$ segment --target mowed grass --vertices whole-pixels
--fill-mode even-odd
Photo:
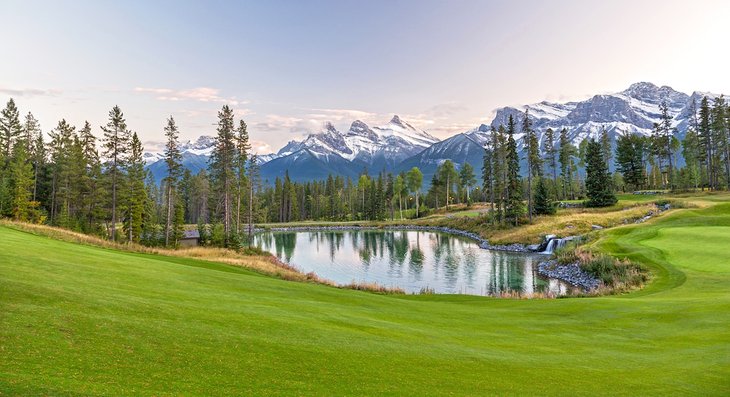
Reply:
[[[655,272],[654,280],[642,291],[620,296],[542,300],[493,299],[467,296],[388,296],[276,279],[235,267],[197,260],[126,252],[74,244],[0,227],[0,395],[567,395],[730,395],[730,205],[719,198],[702,208],[678,210],[645,224],[606,230],[594,244],[604,250],[645,263]]]

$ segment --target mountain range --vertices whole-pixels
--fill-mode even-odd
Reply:
[[[606,130],[613,144],[619,135],[630,134],[650,135],[654,124],[660,122],[660,103],[666,103],[679,139],[683,138],[688,128],[693,102],[697,108],[702,97],[715,98],[718,94],[698,92],[686,94],[665,86],[660,86],[641,81],[618,93],[595,95],[583,101],[561,103],[543,102],[520,106],[498,108],[490,124],[482,124],[471,130],[440,140],[413,126],[396,115],[385,125],[371,127],[359,120],[355,120],[346,132],[339,131],[330,123],[325,124],[321,132],[310,134],[300,141],[290,141],[276,153],[260,156],[262,178],[269,183],[288,172],[291,179],[298,181],[326,178],[330,174],[355,178],[365,170],[372,174],[383,170],[398,172],[418,166],[424,174],[424,182],[428,183],[439,164],[448,159],[461,166],[468,161],[478,171],[481,167],[484,144],[489,140],[491,128],[506,124],[511,114],[519,125],[527,109],[541,146],[544,147],[544,133],[549,127],[557,132],[566,127],[571,143],[576,146],[586,138],[598,138],[602,130]],[[187,142],[181,145],[184,166],[195,172],[205,168],[213,147],[213,137],[202,136],[194,142]],[[149,152],[144,154],[148,168],[159,182],[166,174],[161,153]],[[520,152],[524,149],[524,137],[518,132],[515,136]]]

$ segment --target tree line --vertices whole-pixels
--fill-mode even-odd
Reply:
[[[167,173],[159,186],[145,168],[142,143],[136,133],[129,128],[120,107],[110,109],[99,143],[89,122],[78,128],[61,119],[46,137],[32,112],[22,117],[12,98],[0,113],[0,216],[25,221],[44,223],[102,236],[112,240],[175,247],[183,236],[186,224],[197,224],[203,242],[226,247],[242,247],[249,241],[254,223],[314,220],[382,220],[420,217],[434,209],[479,201],[489,203],[488,223],[513,225],[532,221],[533,216],[554,213],[559,201],[584,200],[587,206],[606,206],[616,203],[615,192],[648,189],[689,190],[730,188],[730,109],[722,96],[711,101],[704,97],[697,108],[691,105],[688,129],[683,140],[679,140],[666,104],[660,104],[661,117],[649,137],[624,133],[611,142],[605,129],[597,139],[585,139],[575,148],[566,129],[544,131],[541,144],[527,111],[519,121],[510,115],[507,124],[492,128],[485,145],[479,185],[475,169],[468,162],[460,166],[447,159],[437,167],[426,193],[422,194],[423,174],[417,167],[402,173],[379,172],[371,175],[365,170],[357,180],[331,175],[325,180],[293,182],[287,174],[269,184],[262,183],[257,156],[251,152],[246,122],[236,119],[231,108],[224,105],[218,113],[214,146],[208,169],[194,174],[183,167],[179,141],[180,132],[172,116],[161,126],[166,138],[164,157]],[[522,150],[518,150],[516,135],[522,135]],[[617,172],[608,171],[612,162]]]

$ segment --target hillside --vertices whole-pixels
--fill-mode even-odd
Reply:
[[[387,296],[275,279],[233,267],[195,260],[124,252],[72,244],[0,227],[0,395],[204,395],[212,393],[224,395],[455,395],[528,394],[551,395],[664,395],[669,394],[726,395],[730,392],[730,335],[726,329],[730,321],[730,257],[725,246],[730,228],[730,207],[725,196],[713,196],[696,202],[702,208],[679,210],[646,224],[606,230],[596,245],[607,251],[628,256],[651,267],[656,277],[646,289],[629,295],[576,299],[534,300],[491,299],[469,296]]]

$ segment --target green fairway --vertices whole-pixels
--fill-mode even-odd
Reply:
[[[228,266],[193,260],[124,252],[72,244],[0,226],[0,395],[415,395],[600,395],[730,395],[730,204],[720,202],[706,208],[677,210],[646,224],[605,230],[596,247],[644,263],[653,270],[654,280],[644,289],[628,295],[547,300],[504,300],[467,296],[389,296],[275,279]]]

